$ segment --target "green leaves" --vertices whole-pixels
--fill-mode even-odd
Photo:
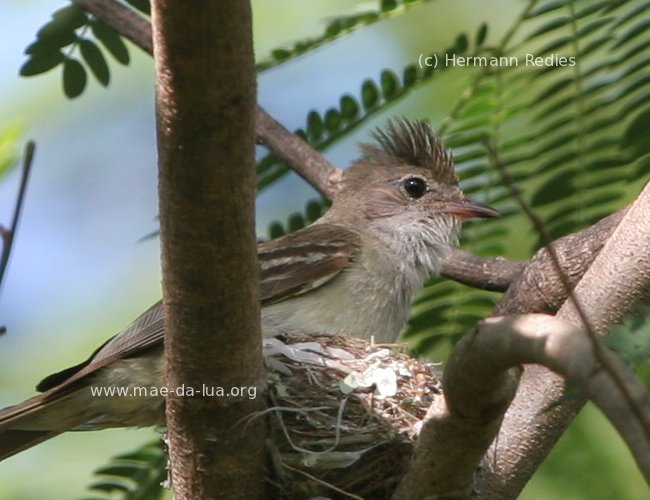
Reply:
[[[487,37],[488,31],[488,26],[486,23],[482,23],[480,26],[476,36],[476,46],[479,47],[483,45]]]
[[[81,27],[86,23],[87,19],[85,11],[73,4],[58,10],[51,15],[53,19],[42,27],[37,34],[37,38],[42,41],[47,41],[55,43],[60,42],[64,45],[72,42],[68,41],[73,37],[74,30]]]
[[[31,46],[28,48],[30,57],[23,65],[20,70],[20,76],[33,76],[47,72],[63,62],[65,58],[63,54],[58,48],[40,45],[33,47]]]
[[[449,83],[461,88],[439,130],[454,153],[464,191],[478,201],[494,205],[505,215],[500,219],[467,224],[462,235],[464,248],[484,255],[512,255],[513,241],[528,252],[540,243],[523,218],[514,214],[510,192],[495,171],[494,159],[487,154],[486,141],[494,145],[499,159],[554,237],[585,226],[636,195],[636,185],[650,173],[650,67],[647,56],[650,45],[649,1],[632,0],[595,0],[587,3],[568,0],[530,0],[522,2],[523,16],[503,30],[481,23],[468,33],[451,33],[442,46],[421,48],[427,53],[508,56],[531,52],[538,57],[559,54],[577,58],[572,66],[464,68],[436,89],[436,74],[454,69],[418,67],[415,55],[401,66],[379,69],[361,79],[328,106],[308,111],[303,129],[295,132],[322,150],[360,127],[375,114],[389,112],[407,96],[425,87],[453,98]],[[73,4],[54,13],[51,20],[38,31],[35,41],[25,50],[27,58],[20,71],[22,76],[34,76],[61,67],[64,93],[72,99],[82,94],[88,85],[88,73],[103,86],[110,84],[110,59],[126,66],[130,61],[128,48],[120,35]],[[406,337],[416,342],[419,352],[440,352],[490,311],[499,295],[469,288],[443,279],[430,280],[415,304]],[[159,484],[165,477],[165,454],[157,444],[117,457],[97,471],[92,492],[127,498],[158,498],[161,490]],[[257,63],[258,71],[277,66],[377,22],[402,13],[425,0],[383,0],[375,3],[376,9],[328,19],[320,35],[273,49],[268,60]],[[650,345],[647,310],[639,328],[627,321],[621,334],[613,333],[610,345],[633,363],[647,363]],[[300,229],[320,216],[327,204],[317,199],[283,223],[274,222],[268,230],[272,238]],[[258,189],[271,186],[287,172],[287,167],[270,153],[258,162]],[[143,13],[149,13],[148,0],[124,0]],[[0,153],[0,174],[9,162]],[[444,9],[444,2],[431,2],[432,8]]]
[[[622,143],[622,147],[633,149],[636,156],[641,156],[650,153],[650,142],[648,139],[648,132],[650,129],[650,107],[646,107],[645,110],[635,116],[632,122],[626,128]]]
[[[72,59],[65,59],[63,67],[63,90],[67,97],[72,99],[80,95],[85,88],[87,80],[86,71],[79,61]]]
[[[86,63],[99,83],[104,86],[107,86],[110,80],[110,75],[108,65],[100,49],[93,43],[86,39],[84,39],[79,42],[79,48],[83,59]]]
[[[446,144],[453,148],[464,191],[506,213],[502,218],[467,226],[463,233],[465,245],[482,254],[508,254],[507,242],[519,231],[519,240],[535,243],[532,249],[543,243],[530,232],[514,230],[509,191],[495,172],[483,146],[486,139],[495,144],[500,161],[543,221],[552,239],[591,224],[635,196],[637,190],[628,184],[648,177],[650,145],[650,67],[646,62],[650,33],[639,2],[604,1],[592,3],[575,12],[567,0],[537,2],[519,25],[512,27],[512,39],[523,40],[508,47],[508,54],[534,53],[535,57],[556,54],[575,57],[574,65],[531,68],[524,65],[482,69],[476,73],[440,129],[444,134]],[[426,287],[412,311],[413,317],[408,332],[409,338],[419,342],[420,350],[435,349],[437,354],[457,334],[470,326],[472,319],[488,313],[489,304],[475,310],[469,304],[480,304],[487,295],[439,280],[435,280]],[[500,45],[492,49],[500,55],[503,49]]]
[[[422,3],[427,0],[381,0],[378,11],[369,10],[353,15],[337,17],[329,21],[321,35],[296,42],[290,46],[276,48],[271,51],[271,57],[257,63],[257,70],[261,72],[286,62],[294,58],[305,54],[339,38],[379,21],[405,12],[414,5]]]
[[[65,61],[65,56],[60,49],[74,43],[77,39],[75,30],[85,24],[87,20],[85,12],[73,4],[57,11],[52,15],[52,19],[38,31],[36,41],[29,45],[25,51],[29,57],[20,70],[21,76],[32,76],[46,72],[52,69]]]
[[[370,110],[376,106],[379,101],[379,90],[376,84],[371,80],[367,80],[363,82],[361,90],[361,94],[363,106],[366,110]]]
[[[448,145],[453,147],[464,190],[481,201],[494,205],[505,214],[501,219],[468,225],[463,237],[469,249],[491,254],[508,253],[504,242],[513,239],[511,197],[486,154],[485,140],[495,143],[499,157],[544,222],[553,238],[585,226],[634,195],[625,185],[648,175],[648,160],[643,158],[650,150],[647,131],[650,126],[650,70],[646,60],[650,34],[644,14],[650,2],[603,0],[576,8],[567,0],[528,3],[530,9],[508,32],[508,39],[486,47],[489,29],[485,23],[478,26],[474,34],[459,33],[445,50],[438,50],[437,54],[510,55],[531,52],[536,58],[559,55],[575,57],[571,65],[515,66],[477,69],[470,77],[466,89],[440,128]],[[343,94],[338,105],[308,112],[304,129],[295,131],[318,149],[326,148],[355,129],[374,114],[384,111],[435,78],[443,69],[421,68],[410,62],[399,71],[384,69],[376,77],[363,79],[357,89]],[[461,332],[490,309],[492,295],[436,280],[428,285],[415,309],[409,333],[412,338],[425,338],[429,347],[445,342],[448,334]],[[321,38],[297,42],[293,47],[276,49],[273,62],[258,66],[260,70],[283,62],[363,26],[404,11],[407,2],[383,2],[381,11],[331,19]],[[287,167],[269,154],[258,162],[258,189],[267,188],[287,172]],[[534,249],[541,243],[520,221],[518,230]],[[295,215],[288,224],[291,231],[306,221]],[[281,235],[285,228],[275,223],[272,236]],[[445,325],[445,334],[440,334],[439,322]]]
[[[148,16],[150,15],[151,7],[150,9],[150,4],[149,0],[126,0],[127,3],[142,13]]]
[[[94,19],[90,24],[92,32],[95,38],[100,41],[107,51],[114,57],[117,62],[124,65],[128,65],[130,61],[129,53],[125,44],[121,37],[114,31],[100,21]]]
[[[545,221],[549,234],[554,238],[585,226],[631,197],[635,193],[624,185],[648,174],[637,160],[650,151],[647,131],[650,124],[650,71],[646,60],[650,37],[639,2],[600,1],[591,3],[578,10],[567,0],[538,3],[512,31],[523,41],[509,48],[511,53],[531,53],[538,58],[551,55],[573,57],[573,63],[566,65],[500,67],[477,77],[476,89],[451,120],[449,142],[469,147],[481,137],[492,137],[503,163]],[[475,163],[481,161],[480,149],[471,148],[469,152],[457,155],[458,168],[477,170]],[[508,138],[508,145],[499,143],[501,137]],[[490,167],[484,164],[484,174],[489,174]]]
[[[118,498],[114,495],[118,493],[121,500],[155,500],[161,498],[164,490],[162,484],[167,478],[166,466],[167,462],[167,456],[159,440],[146,444],[132,452],[113,457],[108,464],[98,469],[94,473],[96,480],[88,487],[95,495],[101,494],[100,498],[111,499]]]
[[[384,70],[381,74],[380,78],[382,93],[385,97],[385,98],[390,99],[396,96],[400,89],[399,79],[396,74],[389,70]]]
[[[319,218],[326,211],[329,206],[329,202],[322,198],[308,201],[303,212],[296,212],[290,215],[286,223],[284,224],[278,221],[272,222],[269,226],[268,234],[270,239],[277,238],[296,231],[305,227]]]
[[[382,70],[379,76],[379,83],[371,79],[365,79],[361,84],[358,99],[348,92],[341,97],[338,107],[330,107],[322,114],[312,109],[307,115],[305,130],[298,130],[294,132],[306,139],[314,148],[321,149],[329,146],[363,123],[369,117],[386,109],[409,93],[432,79],[437,74],[448,69],[445,65],[434,71],[430,68],[421,69],[415,64],[408,64],[403,68],[401,81],[397,73],[389,69]],[[259,161],[257,167],[258,191],[266,188],[288,172],[287,167],[270,153]],[[454,45],[447,50],[458,52],[469,49],[469,37],[463,34],[456,37]],[[475,40],[483,40],[487,34],[487,28],[481,24]],[[477,52],[481,47],[474,46]]]
[[[71,99],[80,96],[87,86],[88,70],[101,85],[107,87],[110,81],[110,70],[102,49],[108,51],[115,60],[122,64],[129,64],[129,56],[127,47],[119,35],[105,25],[88,14],[75,3],[56,11],[52,16],[52,20],[47,23],[38,31],[36,40],[26,48],[25,53],[29,57],[19,70],[20,75],[26,77],[39,75],[60,66],[62,67],[62,85],[65,95]],[[148,1],[137,2],[142,8],[148,5]],[[80,59],[75,57],[76,52],[80,54]]]
[[[52,19],[38,31],[37,38],[25,51],[30,57],[20,70],[21,76],[31,76],[46,72],[64,62],[65,58],[60,49],[76,42],[76,29],[84,25],[87,21],[86,13],[74,4],[57,11],[52,15]]]
[[[627,317],[622,325],[613,325],[610,329],[609,335],[602,338],[602,342],[608,347],[614,351],[627,363],[641,375],[646,386],[650,385],[650,307],[645,306],[640,309],[638,316]]]

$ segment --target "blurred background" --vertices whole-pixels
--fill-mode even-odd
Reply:
[[[23,52],[55,10],[68,4],[62,0],[3,0],[0,11],[4,26],[0,33],[0,132],[20,135],[19,146],[31,138],[37,142],[36,157],[13,253],[0,297],[0,325],[7,326],[7,334],[0,338],[0,406],[8,406],[34,394],[34,386],[43,376],[79,362],[107,338],[120,330],[161,296],[158,240],[142,238],[157,229],[157,181],[151,57],[130,45],[131,63],[128,68],[111,62],[111,83],[107,90],[91,80],[83,96],[70,101],[62,94],[60,69],[34,78],[20,78],[17,72],[26,59]],[[521,12],[523,2],[517,0],[427,2],[404,14],[366,28],[262,74],[258,84],[259,103],[290,130],[304,126],[307,113],[313,108],[321,111],[336,103],[344,93],[358,94],[361,82],[387,68],[397,70],[462,31],[474,32],[482,21],[490,25],[490,38],[497,39]],[[586,408],[523,494],[523,499],[639,499],[647,490],[619,437],[594,408]],[[117,453],[135,448],[158,435],[151,429],[65,434],[0,464],[0,498],[26,499],[85,497],[92,472]],[[252,1],[257,60],[267,59],[271,50],[292,41],[319,35],[330,18],[376,8],[376,3],[353,0],[273,0]],[[367,140],[370,127],[383,125],[392,116],[427,118],[436,125],[448,114],[470,76],[469,69],[457,68],[403,100],[325,151],[326,157],[339,166],[347,166],[358,154],[356,143]],[[316,193],[293,174],[258,197],[258,236],[266,238],[269,224],[300,210]],[[0,224],[9,225],[20,173],[16,168],[0,181]],[[510,257],[528,257],[532,242],[510,242]],[[444,23],[439,15],[442,2],[445,10]]]

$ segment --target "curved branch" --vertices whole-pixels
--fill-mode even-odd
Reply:
[[[501,331],[491,339],[483,333],[485,326],[502,324],[513,330],[516,319],[489,319],[479,327],[480,335],[467,335],[455,348],[445,374],[445,394],[447,403],[431,409],[431,417],[420,436],[419,451],[411,469],[397,490],[396,498],[417,498],[429,495],[469,495],[475,468],[479,464],[482,446],[493,440],[518,381],[519,370],[511,368],[523,363],[538,363],[556,371],[581,387],[606,413],[622,434],[631,448],[646,478],[650,480],[650,414],[647,391],[635,383],[628,370],[606,350],[594,347],[594,339],[584,334],[575,335],[577,327],[562,327],[560,334],[546,334],[553,318],[541,320],[542,334],[536,333],[531,337],[531,324],[520,322],[517,327],[526,326],[523,331],[506,335]],[[650,211],[650,184],[631,207],[611,216],[580,234],[568,236],[554,243],[563,267],[575,260],[581,263],[569,277],[575,284],[585,263],[594,260],[574,292],[598,332],[628,314],[650,294],[650,223],[646,216]],[[582,405],[582,400],[559,403],[565,394],[564,379],[540,366],[528,366],[525,370],[517,397],[506,415],[501,433],[477,477],[476,489],[478,498],[489,498],[497,490],[503,498],[515,498]],[[534,291],[532,300],[526,303],[516,302],[512,307],[552,307],[558,296],[567,295],[559,277],[555,275],[552,300],[538,292],[540,284],[533,279],[540,272],[545,279],[552,268],[549,253],[543,250],[536,255],[518,281],[523,289]],[[575,322],[577,317],[571,306],[565,305],[558,315]],[[504,301],[513,300],[509,290]]]
[[[566,399],[566,389],[563,379],[539,367],[526,367],[517,396],[504,421],[503,431],[489,453],[496,458],[479,472],[477,483],[481,491],[501,491],[504,497],[515,499],[585,402],[579,398]],[[613,231],[574,291],[596,332],[603,333],[608,325],[622,320],[625,316],[634,313],[639,304],[647,301],[650,294],[650,221],[647,216],[650,211],[650,184],[646,186],[636,201],[626,210],[613,215],[601,222],[610,227],[620,217],[620,222]],[[557,315],[580,325],[573,307],[566,303]],[[544,276],[540,284],[530,280],[525,285],[530,289],[545,287]],[[549,304],[538,294],[533,306]],[[638,409],[632,403],[627,410],[634,412]],[[514,309],[522,307],[515,299]]]
[[[444,382],[446,403],[433,411],[420,436],[416,458],[395,495],[396,499],[435,497],[452,495],[465,496],[471,490],[474,472],[481,459],[477,453],[467,454],[466,450],[476,450],[476,443],[487,443],[495,437],[504,405],[513,394],[517,378],[517,366],[526,363],[535,363],[548,367],[582,390],[585,396],[593,400],[617,429],[631,450],[646,480],[650,483],[650,441],[646,433],[650,425],[650,395],[625,364],[603,347],[600,354],[607,358],[608,368],[603,367],[594,351],[591,338],[582,330],[565,320],[550,316],[532,314],[528,315],[487,319],[457,344],[447,366]],[[617,379],[622,380],[628,392],[641,412],[638,418],[630,412],[627,397],[620,391]],[[482,490],[493,496],[496,490]]]

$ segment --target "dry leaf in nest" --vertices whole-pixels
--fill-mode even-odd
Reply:
[[[265,340],[265,354],[269,370],[270,414],[270,435],[267,445],[273,465],[269,475],[277,498],[388,498],[406,470],[413,452],[414,441],[419,433],[422,420],[435,398],[442,397],[437,370],[433,364],[417,360],[397,350],[371,344],[361,339],[339,336],[294,338],[284,342],[277,338]]]

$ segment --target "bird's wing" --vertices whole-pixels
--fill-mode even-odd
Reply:
[[[82,378],[119,359],[125,359],[154,346],[161,346],[164,335],[164,319],[162,303],[160,300],[141,315],[124,330],[111,338],[103,344],[86,360],[79,364],[48,376],[37,385],[37,390],[45,391],[66,382],[66,385]]]
[[[319,287],[339,274],[356,256],[360,247],[359,235],[341,226],[329,224],[316,224],[299,231],[262,244],[258,246],[258,254],[261,276],[261,300],[262,306],[275,303],[296,295],[302,294]]]
[[[259,245],[258,253],[261,275],[261,301],[263,305],[278,302],[292,296],[307,292],[325,283],[341,272],[355,256],[359,246],[359,238],[357,234],[340,226],[325,224],[316,224],[299,231]],[[37,390],[44,391],[57,387],[56,393],[65,392],[75,386],[78,381],[117,360],[131,357],[150,348],[161,347],[164,336],[164,315],[161,300],[140,316],[124,330],[110,339],[101,346],[84,362],[48,376],[38,384]]]

